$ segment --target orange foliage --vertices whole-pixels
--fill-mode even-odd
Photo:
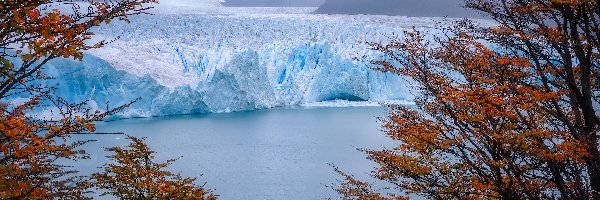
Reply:
[[[0,150],[0,199],[29,198],[33,197],[42,199],[53,198],[70,198],[81,199],[87,191],[84,182],[77,177],[65,177],[75,172],[63,166],[57,164],[53,161],[62,158],[73,159],[86,158],[84,153],[75,149],[87,141],[66,144],[63,142],[71,132],[92,131],[94,125],[89,125],[90,121],[80,120],[63,120],[59,123],[41,122],[29,119],[23,112],[40,105],[35,99],[13,108],[9,105],[0,105]],[[64,177],[58,180],[57,177]]]
[[[331,188],[340,194],[343,195],[344,199],[355,199],[360,200],[358,199],[379,200],[392,199],[399,200],[408,200],[408,198],[403,197],[390,194],[391,198],[384,196],[380,194],[374,190],[372,184],[365,182],[361,181],[346,173],[342,171],[337,167],[334,166],[335,171],[341,175],[345,179],[333,187]]]
[[[402,67],[394,67],[388,62],[379,62],[383,67],[377,70],[397,73],[410,78],[416,83],[421,94],[416,101],[421,111],[399,106],[392,106],[388,119],[384,120],[383,128],[392,139],[402,141],[394,150],[369,151],[369,157],[381,166],[376,175],[380,179],[391,181],[411,193],[421,194],[433,198],[488,198],[521,199],[550,198],[558,189],[552,178],[538,175],[551,173],[548,162],[570,164],[569,170],[579,171],[583,170],[585,144],[576,140],[567,131],[554,127],[552,117],[543,112],[551,102],[560,99],[561,92],[546,91],[536,84],[535,71],[529,59],[496,52],[479,43],[471,36],[462,32],[442,43],[439,48],[432,48],[419,32],[411,33],[402,41],[396,41],[401,48],[395,50],[406,60],[396,60]],[[387,47],[375,45],[378,50]],[[571,148],[563,148],[566,144]]]
[[[133,142],[125,148],[115,147],[105,149],[115,153],[108,158],[117,163],[110,163],[105,165],[103,172],[92,175],[96,186],[101,189],[108,190],[102,195],[109,195],[123,199],[217,199],[214,195],[200,187],[194,185],[195,178],[183,178],[181,175],[162,170],[176,160],[169,160],[164,163],[154,163],[154,152],[144,143],[143,139],[136,138],[130,136],[129,139]]]
[[[371,43],[372,48],[383,53],[390,59],[373,62],[379,65],[378,71],[395,73],[409,79],[415,85],[417,108],[391,105],[389,114],[383,121],[383,129],[390,138],[399,141],[399,145],[392,149],[366,151],[369,159],[380,165],[374,176],[395,185],[401,194],[415,194],[435,199],[600,199],[600,156],[598,152],[600,123],[596,104],[600,98],[599,70],[600,34],[600,6],[596,0],[466,0],[468,7],[484,12],[499,23],[497,27],[479,28],[467,19],[448,29],[446,36],[429,40],[419,31],[407,32],[405,38],[393,40],[388,44]],[[346,184],[368,190],[358,195],[358,199],[367,198],[364,194],[373,195],[373,191],[356,180],[348,179]],[[338,191],[347,198],[355,199],[356,194],[343,185]]]
[[[46,79],[43,73],[43,66],[50,60],[61,57],[82,60],[84,50],[103,47],[106,41],[89,44],[93,33],[89,31],[102,23],[109,23],[114,19],[128,21],[127,17],[131,15],[144,14],[148,8],[145,3],[156,3],[156,0],[89,1],[74,3],[70,1],[48,0],[14,1],[0,1],[0,85],[0,199],[89,199],[86,195],[93,186],[108,190],[107,194],[126,199],[215,199],[214,195],[200,187],[193,185],[195,179],[185,178],[161,169],[170,165],[173,160],[162,163],[152,163],[153,154],[140,139],[132,138],[133,142],[128,149],[110,148],[116,154],[110,157],[122,165],[106,164],[105,173],[93,174],[93,180],[83,176],[76,176],[77,170],[56,163],[61,159],[75,160],[88,158],[84,151],[76,149],[89,141],[67,142],[72,133],[95,132],[94,123],[131,105],[131,103],[103,112],[92,110],[86,102],[70,103],[53,94],[54,87],[31,83],[38,79]],[[56,113],[55,119],[39,119],[30,114],[43,109],[53,109]],[[25,103],[10,102],[16,97],[30,100]],[[80,9],[82,5],[90,5],[85,9]],[[72,10],[64,10],[70,5]],[[57,9],[61,5],[62,10]]]
[[[127,15],[142,14],[147,8],[141,3],[152,3],[156,0],[127,0],[100,2],[91,0],[86,10],[79,7],[84,4],[67,1],[47,0],[35,0],[21,1],[9,0],[0,2],[0,76],[0,199],[86,199],[85,195],[89,186],[84,177],[79,177],[74,174],[78,171],[56,163],[62,159],[70,159],[74,160],[87,158],[86,154],[77,148],[89,141],[80,141],[71,143],[67,141],[72,133],[94,132],[95,128],[93,123],[130,105],[129,104],[104,112],[95,111],[88,107],[86,102],[76,103],[67,102],[53,94],[53,87],[31,83],[38,79],[47,79],[42,72],[44,64],[53,59],[58,57],[82,59],[83,50],[100,47],[107,42],[102,41],[90,46],[85,42],[91,39],[89,30],[103,22],[107,23],[112,19],[127,20]],[[55,109],[55,119],[42,119],[34,117],[30,114],[43,109]],[[28,100],[24,103],[13,102],[16,97]],[[67,6],[72,6],[72,10],[66,10]],[[62,10],[56,9],[62,5]]]

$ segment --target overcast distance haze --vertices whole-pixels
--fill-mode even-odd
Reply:
[[[475,18],[481,18],[481,15],[476,12],[463,7],[465,1],[461,0],[328,0],[317,9],[317,13],[332,14],[363,14],[386,15],[398,15],[416,17],[453,17],[462,18],[466,17]]]
[[[187,0],[162,0],[161,4],[169,4],[183,6],[219,5],[231,7],[320,7],[315,13],[328,14],[356,14],[379,15],[395,15],[417,17],[454,17],[461,18],[465,17],[474,18],[479,18],[483,17],[476,12],[468,9],[463,8],[464,0],[224,0]]]
[[[247,6],[270,7],[301,6],[320,7],[316,13],[329,14],[362,14],[385,15],[397,15],[417,17],[471,17],[480,18],[481,16],[477,12],[463,8],[463,0],[228,0],[222,5],[227,6]]]

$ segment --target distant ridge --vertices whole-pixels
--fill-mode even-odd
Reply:
[[[445,17],[445,16],[453,18],[484,18],[483,16],[474,11],[461,7],[464,4],[462,0],[327,0],[316,12],[322,14],[362,14],[385,15],[394,15],[416,17]]]

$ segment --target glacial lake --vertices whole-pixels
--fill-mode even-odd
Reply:
[[[139,137],[146,137],[151,148],[156,151],[158,161],[180,157],[169,169],[185,176],[198,178],[197,185],[206,182],[205,188],[213,190],[222,199],[318,199],[336,198],[337,194],[325,185],[331,185],[341,178],[329,164],[333,164],[361,179],[368,180],[370,172],[374,170],[375,164],[367,159],[365,154],[356,148],[378,149],[395,144],[380,131],[380,124],[376,118],[385,115],[386,111],[384,107],[353,107],[339,108],[317,107],[287,108],[230,113],[137,119],[131,119],[98,123],[98,132],[122,132]],[[124,135],[77,135],[72,138],[78,140],[94,139],[98,141],[89,144],[84,147],[93,159],[77,162],[76,167],[84,174],[97,171],[99,166],[108,161],[102,147],[121,146],[129,144]]]

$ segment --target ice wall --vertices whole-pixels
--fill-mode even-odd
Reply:
[[[302,14],[309,9],[303,8],[275,9],[265,14],[259,9],[241,10],[237,9],[236,14],[213,14],[214,10],[208,13],[180,14],[170,12],[161,14],[132,17],[131,24],[115,23],[95,31],[99,39],[120,39],[102,48],[87,52],[83,62],[60,60],[51,63],[47,69],[50,76],[55,75],[59,77],[60,88],[58,94],[72,101],[91,99],[101,108],[107,102],[118,105],[139,97],[141,101],[125,112],[121,117],[141,117],[195,113],[226,112],[268,108],[342,99],[357,101],[411,100],[408,83],[395,75],[371,71],[370,60],[382,58],[380,54],[368,49],[363,41],[384,42],[414,27],[424,31],[434,31],[436,21],[446,23],[451,19],[372,16],[355,16]]]

